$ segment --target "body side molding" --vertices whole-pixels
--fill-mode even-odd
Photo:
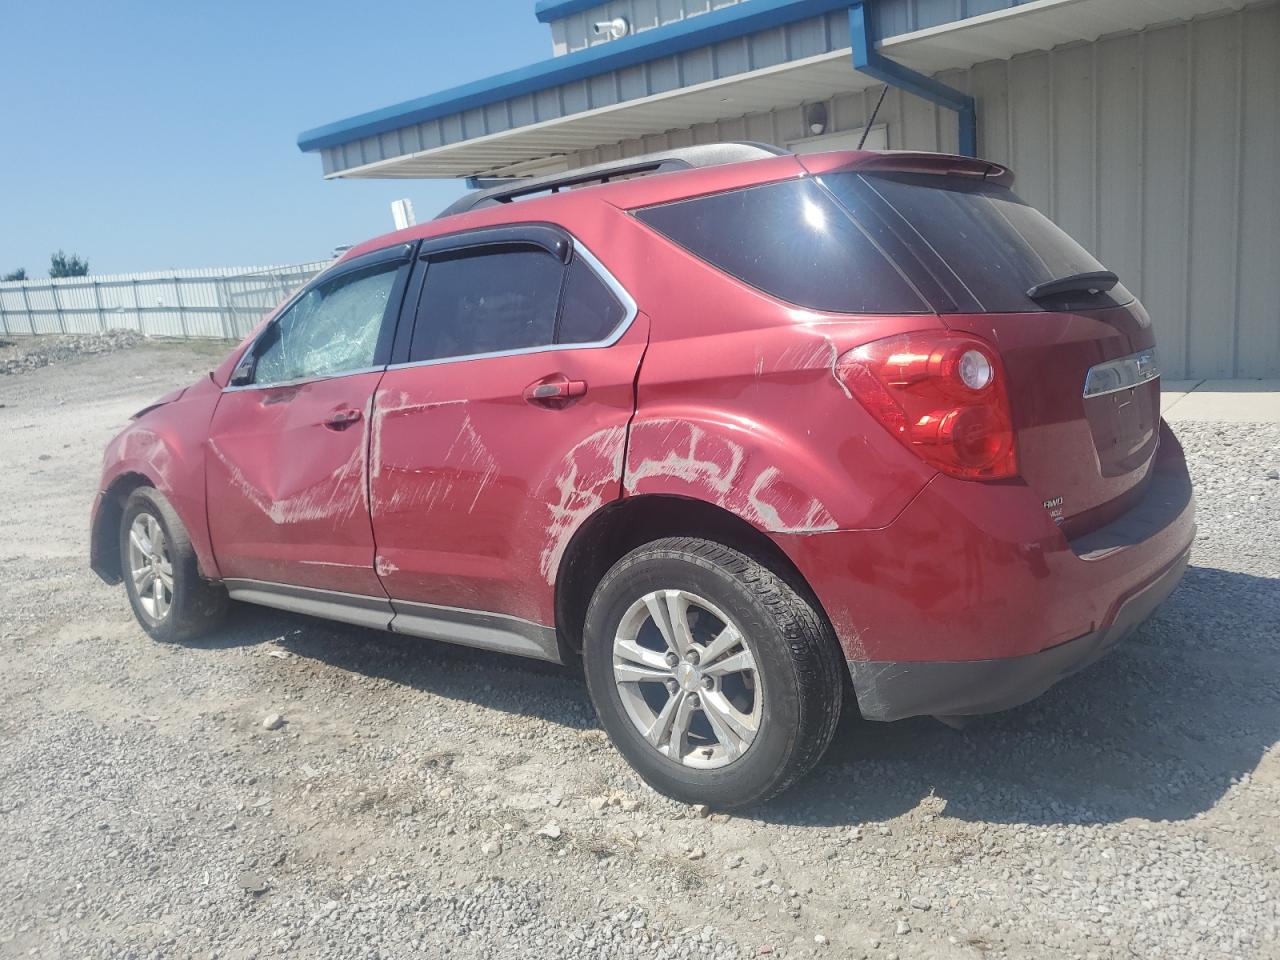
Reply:
[[[562,662],[555,628],[502,614],[332,591],[256,580],[231,578],[223,581],[230,597],[236,600],[375,629],[512,654],[558,663]]]
[[[246,579],[229,578],[222,581],[231,599],[376,629],[388,630],[394,612],[388,599],[292,585]]]
[[[558,663],[562,663],[556,629],[509,615],[393,599],[391,603],[396,613],[389,629],[395,632]]]

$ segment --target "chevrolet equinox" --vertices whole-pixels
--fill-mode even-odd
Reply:
[[[1159,412],[1159,363],[1149,316],[1114,274],[1012,191],[1010,170],[973,158],[906,152],[843,152],[801,157],[756,144],[719,144],[657,154],[471,193],[430,222],[357,245],[269,316],[214,372],[146,407],[109,445],[92,519],[92,567],[109,582],[122,582],[142,628],[158,641],[182,641],[214,628],[231,599],[561,663],[581,658],[591,699],[611,740],[649,785],[673,797],[725,808],[759,801],[788,787],[823,756],[846,698],[868,719],[983,714],[1022,704],[1103,655],[1151,614],[1181,578],[1194,532],[1192,494],[1182,451]]]

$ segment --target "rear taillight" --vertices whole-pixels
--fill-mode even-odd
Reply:
[[[963,479],[1000,479],[1017,475],[1015,445],[1004,371],[997,352],[986,342],[969,335],[943,331],[925,331],[895,336],[863,345],[839,357],[834,372],[869,412],[907,447],[942,472]]]

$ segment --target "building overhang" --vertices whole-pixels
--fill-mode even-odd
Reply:
[[[326,178],[449,178],[515,172],[530,162],[708,123],[737,118],[862,90],[878,82],[853,68],[851,46],[654,94],[362,163],[349,163],[327,173]],[[749,0],[743,3],[552,60],[442,94],[357,117],[303,134],[298,143],[303,150],[330,148],[362,137],[383,135],[430,117],[454,114],[546,86],[652,60],[761,29],[849,6],[848,0]],[[882,55],[928,75],[1146,27],[1244,7],[1248,0],[1033,0],[1010,8],[882,39],[877,46]]]
[[[824,100],[836,93],[858,91],[875,83],[873,79],[852,69],[847,49],[666,92],[374,162],[327,174],[327,178],[431,178],[471,176],[481,172],[506,173],[529,161],[552,157],[703,123],[726,120],[808,101]]]
[[[302,151],[311,151],[389,132],[408,125],[461,113],[466,110],[491,105],[513,97],[534,93],[754,33],[849,6],[849,0],[750,0],[740,3],[521,68],[435,94],[352,117],[301,133],[297,142]]]

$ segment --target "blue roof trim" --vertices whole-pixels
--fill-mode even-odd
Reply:
[[[896,87],[956,112],[959,120],[959,154],[971,157],[977,157],[977,125],[976,102],[973,97],[886,57],[877,48],[871,16],[863,0],[859,0],[849,10],[853,67],[858,70],[890,86]]]
[[[741,3],[511,71],[305,131],[298,137],[298,146],[304,153],[336,146],[605,73],[849,7],[851,0],[747,0]]]
[[[538,0],[535,9],[535,15],[538,21],[547,23],[596,7],[604,5],[608,0]]]

